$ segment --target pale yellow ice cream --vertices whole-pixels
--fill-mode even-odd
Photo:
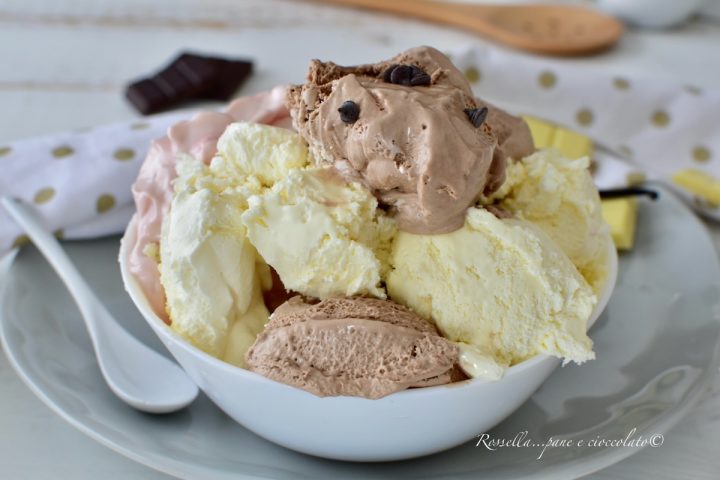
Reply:
[[[269,313],[263,300],[261,282],[256,281],[253,287],[251,302],[247,310],[243,313],[237,316],[229,331],[225,351],[222,357],[228,363],[241,367],[246,367],[245,360],[245,354],[253,343],[265,324],[268,320]]]
[[[399,232],[393,244],[390,260],[392,269],[386,280],[389,295],[396,301],[408,306],[427,319],[433,321],[447,338],[461,343],[461,357],[478,365],[478,373],[489,378],[497,378],[502,369],[539,353],[545,353],[580,363],[593,358],[592,343],[586,333],[586,323],[596,302],[592,289],[563,252],[539,227],[521,219],[500,219],[484,209],[470,208],[464,227],[451,233],[438,235],[421,235]]]
[[[253,291],[259,279],[259,270],[266,267],[246,238],[240,218],[243,208],[243,199],[234,193],[217,191],[212,183],[210,168],[191,158],[178,162],[178,177],[170,210],[163,223],[160,250],[160,272],[167,299],[167,309],[173,329],[199,348],[217,357],[223,357],[229,330],[243,314],[253,307]],[[260,332],[269,314],[265,311],[265,318],[254,318],[247,328],[256,333]]]
[[[160,249],[160,265],[161,281],[167,297],[166,307],[173,328],[192,343],[206,352],[242,367],[245,352],[267,321],[268,313],[261,295],[262,289],[271,287],[268,267],[248,240],[241,216],[248,206],[248,197],[261,193],[285,176],[288,170],[306,167],[309,162],[307,146],[297,134],[285,129],[250,123],[236,123],[229,126],[218,141],[218,152],[208,166],[188,155],[177,162],[178,177],[174,184],[174,192],[170,210],[163,222]]]
[[[612,241],[609,228],[603,219],[601,202],[589,172],[589,159],[585,157],[575,160],[563,157],[557,150],[549,149],[540,151],[508,166],[506,182],[494,196],[501,199],[500,205],[518,217],[529,221],[543,230],[566,254],[593,288],[597,295],[603,290],[607,276],[607,257]]]
[[[160,252],[161,280],[167,294],[167,310],[175,330],[201,349],[242,367],[245,352],[267,321],[268,313],[262,299],[262,288],[269,288],[268,263],[276,269],[286,288],[305,294],[322,298],[338,295],[368,294],[384,299],[386,294],[380,279],[386,274],[391,242],[396,230],[394,222],[377,209],[377,200],[358,183],[349,184],[329,168],[312,168],[307,146],[300,136],[288,130],[256,124],[236,123],[229,126],[218,141],[218,152],[208,166],[188,156],[177,163],[178,177],[170,210],[163,224]]]
[[[223,177],[235,182],[239,182],[266,187],[270,187],[285,177],[289,170],[303,168],[310,164],[311,160],[306,142],[296,133],[286,129],[255,123],[238,122],[228,126],[218,141],[218,153],[211,163],[211,168],[216,176]]]
[[[348,296],[365,294],[385,299],[386,294],[381,285],[381,279],[385,272],[392,238],[396,230],[394,222],[377,209],[377,201],[370,192],[358,183],[348,183],[331,168],[315,168],[303,170],[292,170],[265,193],[249,197],[249,209],[241,216],[250,240],[265,260],[273,266],[288,289],[323,299],[333,296]]]

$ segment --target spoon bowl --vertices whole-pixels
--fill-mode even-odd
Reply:
[[[599,14],[587,8],[557,5],[505,5],[476,12],[477,26],[482,24],[486,35],[508,45],[531,52],[554,55],[575,55],[593,53],[607,49],[618,41],[623,31],[622,25],[613,18]]]
[[[85,321],[103,377],[111,390],[127,404],[139,410],[150,413],[169,413],[183,408],[191,403],[199,392],[198,388],[178,365],[139,341],[120,326],[92,291],[55,238],[43,225],[43,219],[33,207],[15,198],[3,197],[0,202],[26,233],[60,276],[76,302]]]

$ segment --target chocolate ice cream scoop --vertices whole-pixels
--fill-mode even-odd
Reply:
[[[529,130],[522,120],[476,100],[466,79],[441,52],[429,47],[419,47],[400,54],[390,60],[375,64],[346,67],[315,60],[311,62],[307,83],[289,89],[288,102],[295,127],[308,142],[317,162],[334,165],[349,181],[360,181],[369,188],[397,219],[399,228],[414,233],[443,233],[459,229],[463,224],[466,210],[482,194],[491,193],[503,183],[507,157],[522,157],[534,151]]]
[[[248,369],[280,382],[300,388],[319,396],[358,396],[375,399],[413,386],[429,386],[449,383],[458,357],[458,346],[439,335],[435,327],[405,307],[390,301],[371,298],[357,297],[330,298],[314,304],[306,303],[298,295],[276,309],[264,330],[246,354],[246,364]]]

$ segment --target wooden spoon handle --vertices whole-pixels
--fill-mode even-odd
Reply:
[[[617,20],[584,7],[568,5],[517,4],[507,5],[488,5],[449,3],[430,0],[323,0],[329,3],[375,10],[403,16],[409,16],[462,28],[514,47],[532,52],[554,55],[572,55],[594,53],[610,47],[618,41],[623,32],[623,27]]]
[[[467,19],[463,20],[466,5],[446,3],[428,0],[323,0],[327,3],[358,7],[402,15],[406,15],[441,23],[453,25],[462,25],[468,23]],[[485,11],[489,12],[494,6],[472,4],[471,6],[474,18],[472,22],[476,24],[481,21],[479,17]]]

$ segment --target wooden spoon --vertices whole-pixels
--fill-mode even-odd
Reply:
[[[504,44],[536,53],[551,55],[578,55],[598,52],[608,48],[619,40],[623,32],[623,25],[613,18],[583,7],[562,5],[486,5],[453,3],[427,0],[325,0],[326,2],[382,11],[403,16],[410,16],[463,28]]]

